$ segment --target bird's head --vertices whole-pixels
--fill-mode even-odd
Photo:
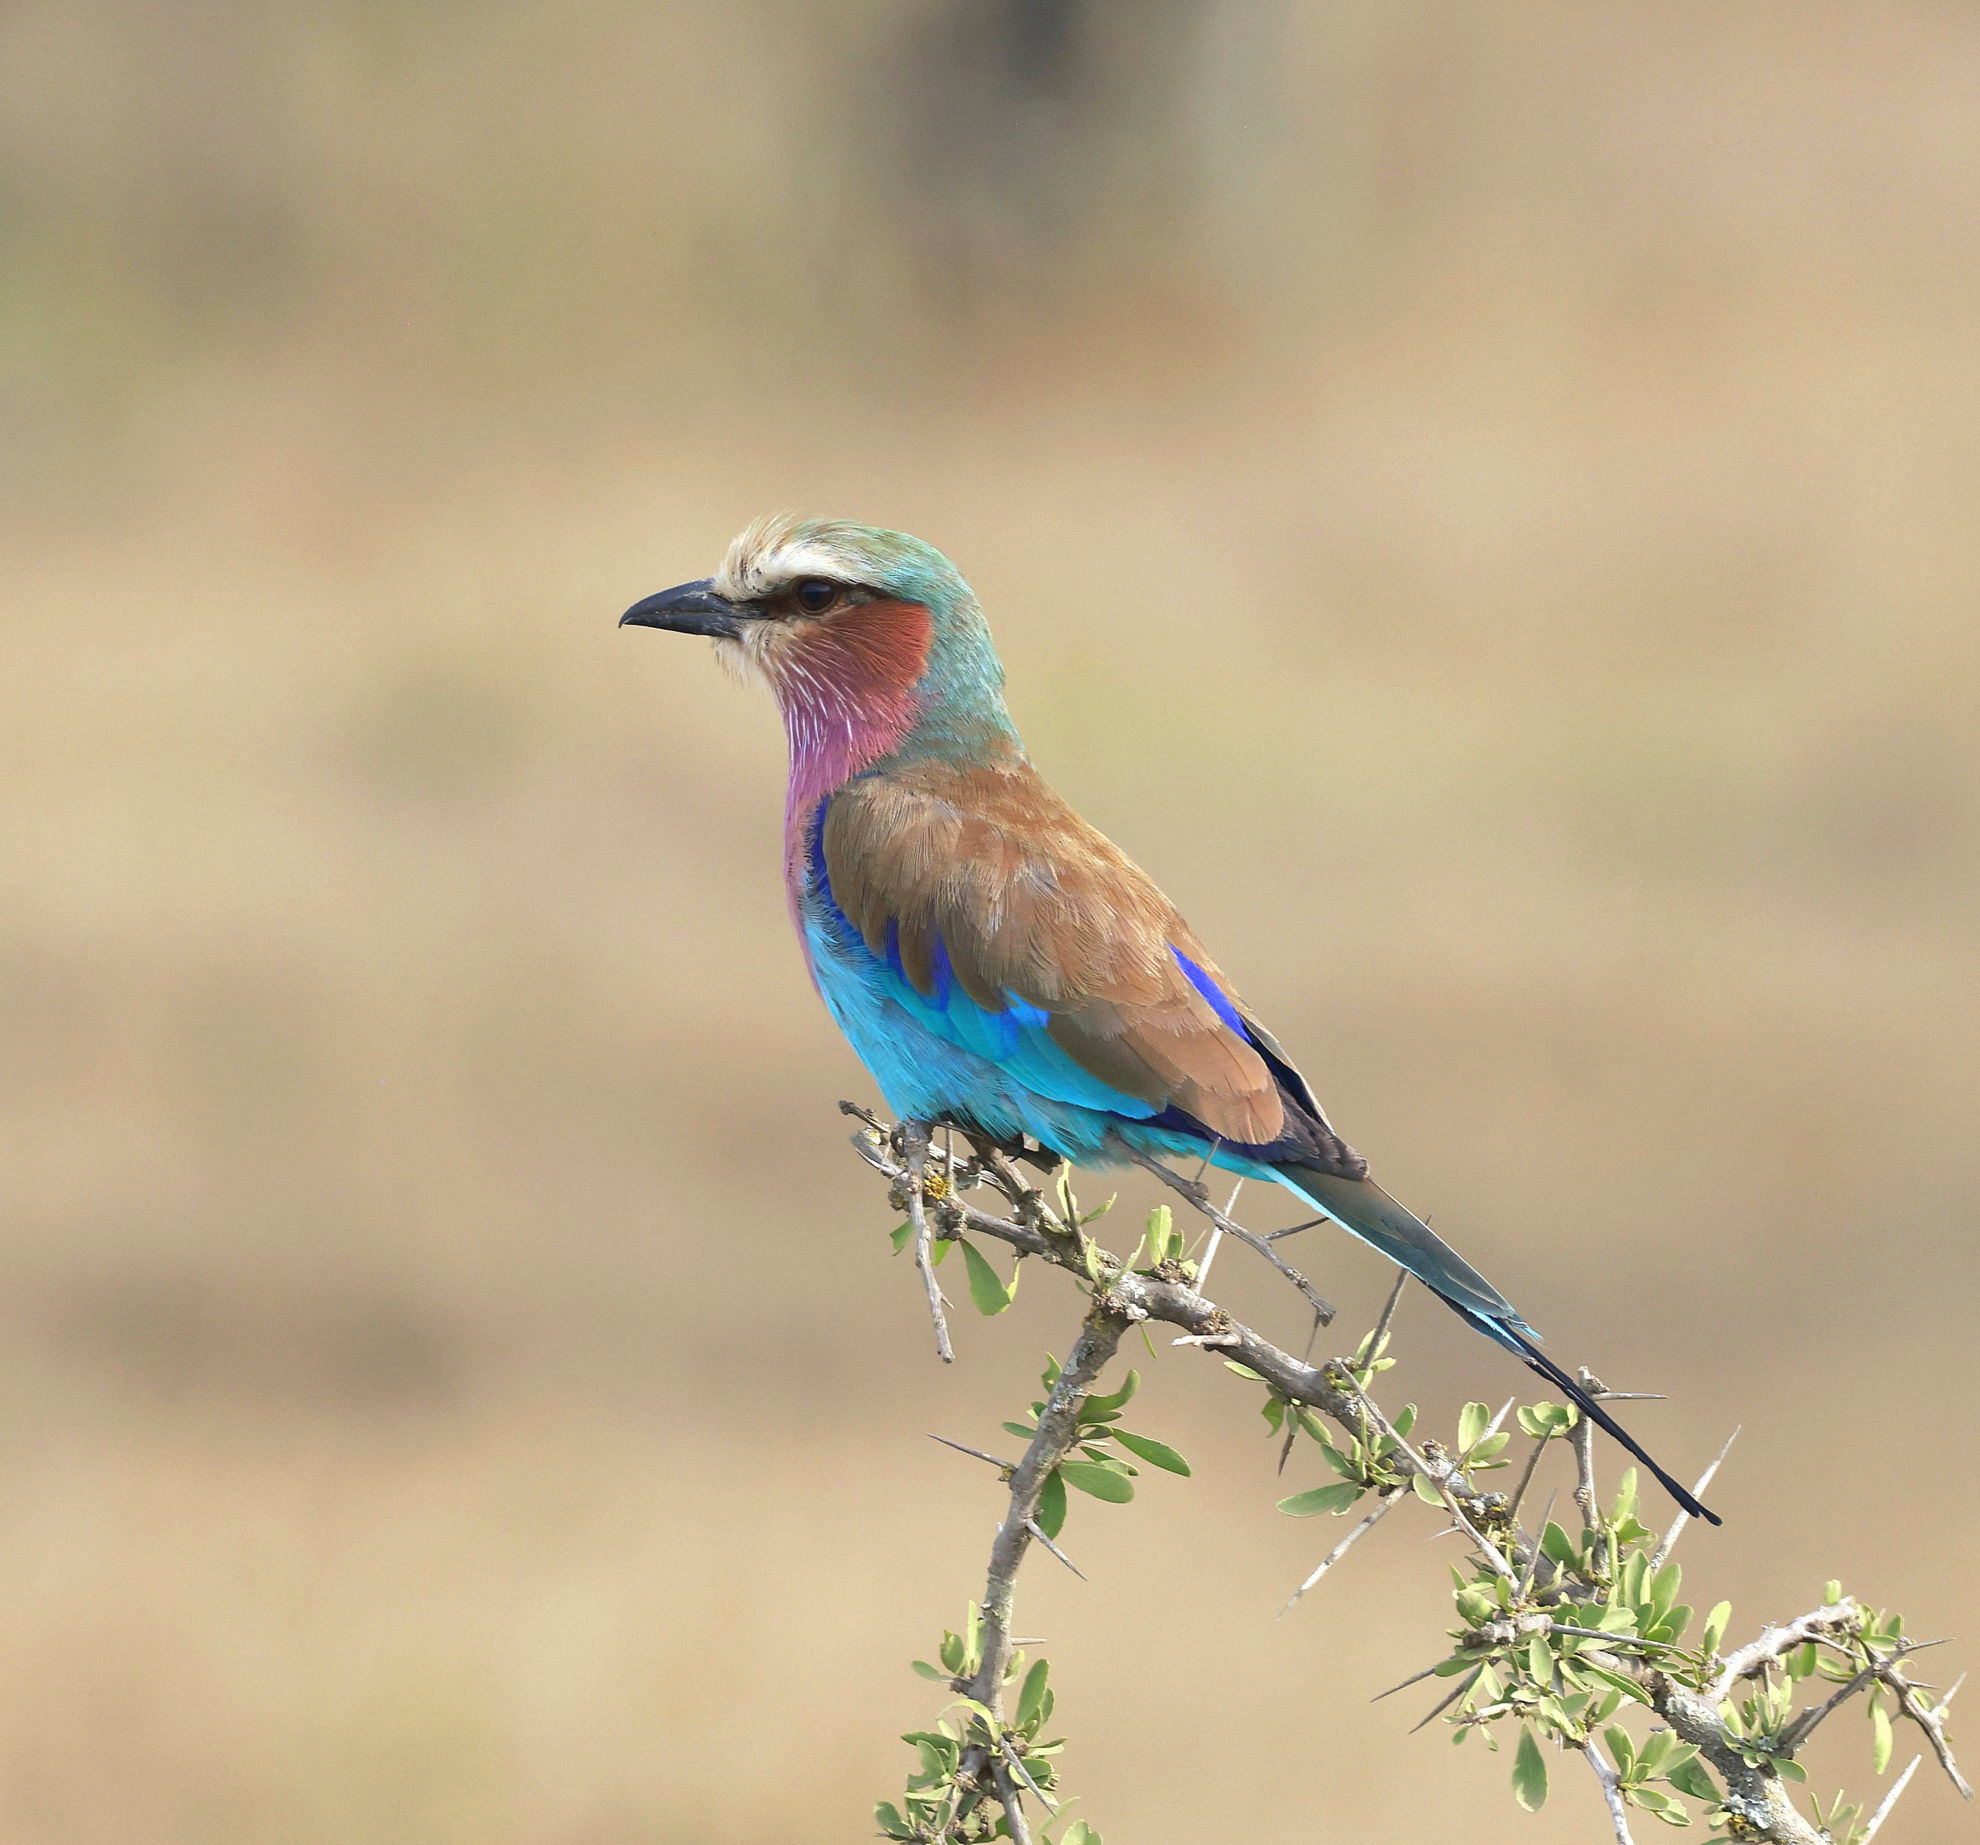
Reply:
[[[979,605],[956,567],[935,548],[907,534],[852,523],[776,515],[755,521],[734,541],[716,575],[649,596],[625,611],[620,625],[640,625],[711,637],[725,663],[744,676],[768,682],[784,711],[795,763],[809,752],[830,751],[835,770],[848,775],[911,741],[933,750],[969,748],[1012,735],[1001,697],[1003,678]]]

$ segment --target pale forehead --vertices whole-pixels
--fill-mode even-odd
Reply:
[[[851,549],[835,544],[802,521],[781,517],[757,521],[734,540],[714,580],[717,591],[733,600],[763,597],[805,577],[823,577],[838,581],[857,581],[863,567]]]

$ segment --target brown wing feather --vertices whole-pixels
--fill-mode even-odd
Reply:
[[[935,941],[944,944],[955,980],[980,1006],[1002,1008],[1007,992],[1052,1012],[1050,1036],[1077,1064],[1111,1086],[1154,1105],[1175,1104],[1227,1140],[1254,1145],[1278,1140],[1287,1123],[1278,1081],[1258,1053],[1222,1021],[1175,961],[1178,948],[1229,993],[1228,986],[1177,911],[1137,866],[1076,814],[1021,760],[959,769],[936,763],[854,781],[831,798],[822,842],[835,900],[875,953],[883,953],[892,921],[904,970],[919,991],[933,993]]]

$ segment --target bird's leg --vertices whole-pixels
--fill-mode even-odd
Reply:
[[[895,1132],[908,1169],[908,1209],[912,1230],[916,1265],[922,1279],[934,1328],[938,1355],[943,1363],[953,1363],[953,1351],[945,1315],[945,1302],[938,1282],[933,1273],[932,1239],[927,1220],[925,1190],[927,1163],[930,1147],[927,1125],[919,1121],[903,1120]]]
[[[1299,1289],[1323,1325],[1331,1323],[1336,1311],[1295,1268],[1281,1258],[1269,1240],[1235,1223],[1212,1202],[1204,1185],[1176,1173],[1159,1160],[1133,1146],[1116,1132],[1109,1136],[1110,1145],[1125,1158],[1155,1175],[1210,1220],[1216,1229],[1253,1249]]]

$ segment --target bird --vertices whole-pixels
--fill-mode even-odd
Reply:
[[[1052,790],[1027,755],[1004,701],[1005,674],[979,602],[954,564],[934,546],[901,531],[779,513],[755,520],[732,542],[717,572],[634,602],[619,623],[710,638],[725,666],[773,692],[789,742],[783,861],[789,907],[811,976],[827,1009],[900,1119],[949,1124],[1005,1145],[1031,1143],[1077,1166],[1194,1156],[1242,1178],[1272,1181],[1415,1277],[1468,1324],[1540,1374],[1648,1468],[1686,1513],[1720,1523],[1551,1356],[1502,1292],[1368,1175],[1368,1162],[1339,1135],[1304,1076],[1150,876]]]

